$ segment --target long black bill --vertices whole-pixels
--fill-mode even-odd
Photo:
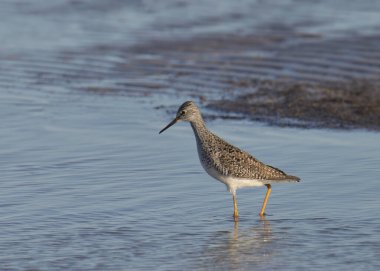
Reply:
[[[167,126],[162,129],[159,133],[160,134],[170,127],[176,123],[179,119],[176,117],[175,119],[170,122]]]

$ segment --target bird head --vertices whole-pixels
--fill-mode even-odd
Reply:
[[[198,120],[202,120],[202,118],[199,110],[195,103],[191,101],[187,101],[180,106],[178,110],[175,118],[165,127],[158,133],[160,133],[164,132],[167,129],[176,123],[180,121],[196,122]]]

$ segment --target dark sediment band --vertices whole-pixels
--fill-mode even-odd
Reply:
[[[226,117],[226,113],[236,113],[253,120],[264,121],[275,125],[305,127],[350,128],[363,128],[373,130],[380,130],[380,57],[380,36],[351,37],[336,39],[325,39],[320,37],[287,32],[286,34],[267,35],[199,37],[184,41],[162,42],[155,43],[155,47],[143,46],[135,48],[136,52],[147,52],[155,58],[134,64],[146,73],[166,75],[169,79],[165,82],[176,90],[179,94],[197,97],[209,108],[215,110],[211,117]]]
[[[116,0],[106,4],[102,1],[90,1],[80,8],[72,1],[46,7],[38,0],[35,5],[21,6],[10,1],[0,3],[0,13],[4,21],[2,30],[8,37],[0,52],[0,89],[24,92],[31,89],[41,91],[41,95],[51,91],[83,91],[91,94],[108,95],[146,96],[166,94],[187,99],[191,98],[202,102],[212,110],[212,117],[231,117],[241,116],[278,125],[310,127],[361,128],[380,130],[379,98],[380,66],[380,21],[377,15],[380,5],[375,1],[365,0],[347,4],[343,1],[275,1],[266,3],[259,1],[238,2],[226,1],[226,8],[211,10],[204,15],[204,7],[196,1],[185,3],[174,1],[164,5],[156,5],[154,1],[140,5],[131,1]],[[12,23],[15,16],[25,19],[33,31],[24,30],[22,26]],[[126,18],[133,13],[134,17],[130,24],[121,23],[120,18]],[[105,20],[99,20],[99,14],[107,15]],[[45,30],[45,17],[50,27]],[[28,35],[18,35],[20,29]],[[180,13],[187,16],[172,16]]]
[[[271,124],[283,126],[314,127],[341,128],[345,129],[356,128],[364,128],[372,130],[380,130],[380,87],[379,82],[364,80],[354,80],[346,82],[317,84],[278,82],[274,81],[256,82],[252,82],[252,87],[257,89],[253,92],[242,95],[230,100],[225,99],[211,102],[208,105],[209,108],[227,112],[240,113],[249,118],[255,120],[264,121]]]

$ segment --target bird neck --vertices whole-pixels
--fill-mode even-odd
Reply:
[[[207,129],[203,120],[204,119],[199,119],[199,120],[191,122],[191,126],[194,132],[195,136],[197,140],[203,141],[204,137],[209,133],[208,129]]]

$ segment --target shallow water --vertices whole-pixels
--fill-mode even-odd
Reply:
[[[283,6],[273,3],[265,5],[258,1],[227,2],[215,9],[214,1],[193,2],[170,1],[163,3],[113,0],[106,7],[102,1],[72,1],[58,0],[49,2],[1,1],[0,12],[3,22],[0,27],[3,45],[0,49],[0,114],[1,118],[0,147],[0,270],[333,270],[380,270],[380,213],[379,209],[380,137],[378,133],[358,131],[305,130],[273,127],[254,122],[231,120],[215,120],[208,123],[209,128],[232,143],[250,152],[263,161],[302,178],[299,184],[274,185],[264,221],[257,216],[266,190],[262,188],[238,190],[240,222],[235,224],[232,218],[232,198],[223,185],[205,174],[199,163],[192,132],[187,124],[181,123],[158,135],[158,131],[172,118],[163,108],[174,109],[185,100],[194,98],[200,90],[218,95],[228,87],[217,79],[257,77],[261,74],[271,77],[288,73],[287,69],[273,67],[244,70],[226,67],[215,62],[201,69],[193,63],[195,56],[208,63],[209,52],[181,52],[181,47],[171,51],[178,59],[160,50],[152,55],[127,50],[128,46],[151,39],[175,39],[202,33],[229,33],[252,26],[254,34],[285,37],[285,42],[278,44],[287,55],[300,39],[292,39],[293,32],[322,33],[322,38],[350,33],[376,34],[379,16],[371,1],[343,6],[343,11],[336,20],[336,11],[321,0],[314,6],[286,1]],[[298,61],[310,58],[303,56],[285,63],[302,68],[293,74],[305,78],[329,67],[346,76],[378,74],[377,55],[378,42],[359,43],[333,40],[324,47],[310,43],[310,52],[315,57],[324,54],[328,65],[318,63],[316,70],[304,70],[311,63]],[[342,53],[333,66],[329,57],[342,50],[341,43],[347,43],[349,57]],[[219,55],[225,61],[242,68],[241,56],[229,58]],[[199,75],[176,69],[174,65],[190,65]],[[230,93],[221,93],[226,96],[241,93],[239,87]],[[284,28],[275,23],[288,17]],[[351,57],[357,46],[359,55]],[[265,16],[250,16],[252,11]],[[365,59],[369,59],[373,65],[370,69]],[[168,69],[169,73],[160,73],[162,68]],[[359,72],[350,66],[361,67]]]
[[[380,219],[378,189],[380,153],[379,134],[362,131],[303,130],[271,127],[252,122],[238,121],[213,121],[208,124],[210,129],[235,144],[249,151],[264,161],[301,177],[302,183],[275,185],[267,209],[268,215],[264,222],[257,216],[265,193],[263,188],[238,190],[238,201],[241,218],[237,225],[232,221],[232,198],[224,186],[205,174],[198,161],[193,135],[187,124],[178,124],[159,136],[158,132],[171,118],[163,112],[153,109],[154,102],[120,95],[109,96],[59,91],[48,93],[33,91],[22,94],[4,90],[1,94],[0,113],[3,117],[0,142],[2,180],[0,186],[0,262],[3,270],[24,269],[51,270],[149,270],[199,270],[228,269],[233,270],[296,269],[321,270],[327,267],[337,270],[375,270],[379,269]]]

